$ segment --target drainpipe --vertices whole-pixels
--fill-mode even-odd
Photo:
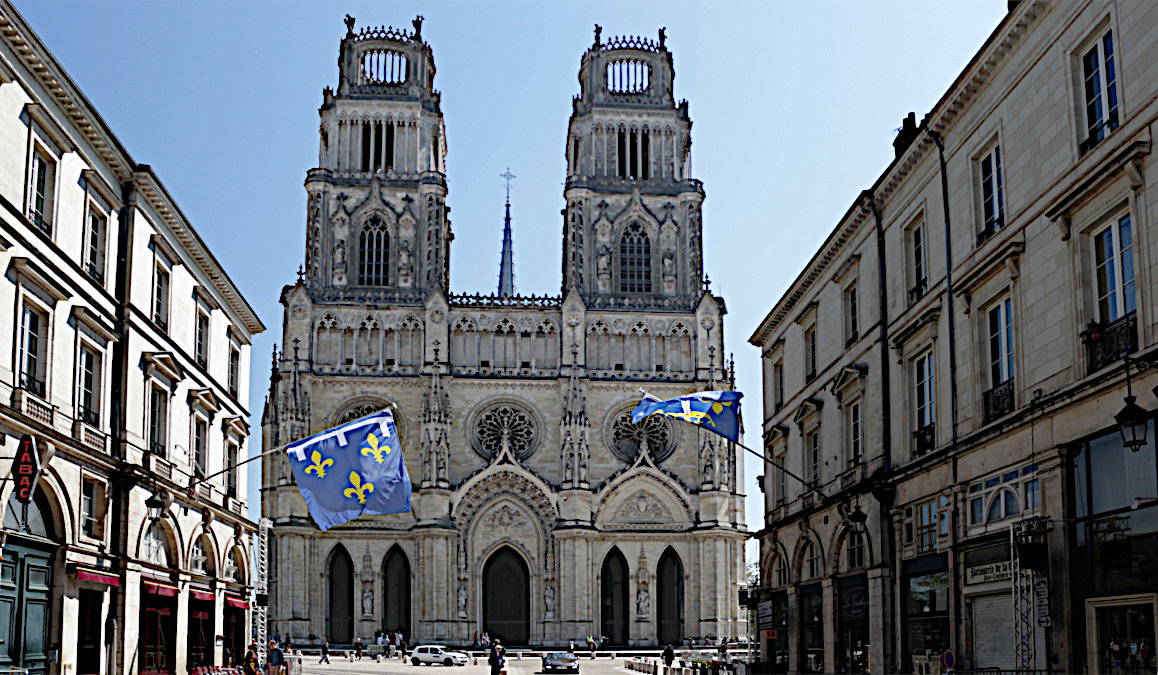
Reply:
[[[125,408],[126,395],[128,335],[126,324],[126,309],[128,301],[128,250],[130,243],[131,202],[135,191],[130,180],[122,185],[122,206],[117,234],[114,297],[115,326],[114,331],[118,338],[112,345],[112,377],[110,381],[110,432],[111,454],[118,464],[110,480],[111,498],[111,553],[122,572],[126,566],[127,537],[126,528],[128,500],[127,495],[135,483],[127,469],[124,450]],[[117,653],[118,646],[124,643],[117,637],[122,632],[126,613],[123,604],[123,595],[120,588],[110,587],[109,612],[105,627],[107,672],[123,672],[118,660],[125,655]]]
[[[938,148],[944,218],[946,273],[946,312],[948,317],[949,363],[951,418],[951,484],[953,488],[951,499],[951,512],[953,516],[950,528],[950,553],[952,557],[951,576],[952,599],[951,606],[951,621],[954,628],[954,638],[959,637],[961,625],[961,583],[956,557],[958,543],[957,528],[961,514],[956,487],[959,479],[957,450],[958,432],[958,404],[955,347],[955,318],[953,307],[952,266],[949,197],[943,139],[938,131],[930,130],[930,136]],[[955,647],[959,647],[955,638],[953,642]]]
[[[891,396],[889,352],[888,343],[887,265],[882,221],[879,209],[872,192],[866,190],[863,194],[873,215],[878,261],[878,294],[879,312],[878,335],[880,366],[883,466],[878,472],[882,481],[890,481],[891,467]],[[878,499],[880,519],[880,561],[893,561],[893,519],[891,513],[892,499],[887,497],[892,492],[874,489],[874,497]],[[895,618],[895,583],[899,581],[898,577],[890,582],[894,587],[888,594],[886,629],[884,633],[887,646],[883,658],[896,658],[895,631],[891,624]]]

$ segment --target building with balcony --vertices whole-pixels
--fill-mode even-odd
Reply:
[[[238,653],[248,637],[252,523],[245,517],[245,467],[223,472],[248,453],[249,341],[264,326],[151,169],[133,160],[56,59],[14,8],[0,1],[0,267],[0,304],[7,319],[0,323],[0,467],[6,478],[28,439],[38,447],[41,468],[26,499],[21,499],[19,474],[0,489],[4,505],[0,576],[0,666],[47,674],[176,673],[200,665],[221,665],[225,645]]]
[[[574,98],[567,143],[561,295],[543,296],[515,293],[509,208],[496,295],[454,295],[449,289],[450,222],[445,204],[447,148],[433,57],[419,16],[411,29],[350,27],[340,45],[338,87],[324,89],[320,111],[320,166],[307,172],[306,261],[296,283],[284,289],[283,349],[274,356],[262,438],[269,449],[393,404],[413,490],[412,513],[362,518],[322,533],[310,518],[284,454],[263,464],[263,515],[271,520],[269,629],[303,643],[369,641],[377,630],[400,630],[408,640],[466,642],[485,631],[509,645],[562,645],[590,633],[615,644],[648,645],[743,633],[736,591],[743,569],[742,475],[735,448],[712,433],[656,417],[633,426],[628,415],[644,387],[660,397],[729,386],[722,339],[723,302],[702,284],[701,183],[690,176],[689,104],[673,98],[673,59],[663,38],[601,38],[599,27],[580,64],[581,93]]]
[[[764,374],[763,438],[767,457],[803,480],[770,466],[762,478],[767,512],[761,539],[761,657],[777,672],[939,672],[942,654],[952,649],[959,668],[1030,668],[1089,673],[1153,671],[1158,581],[1158,459],[1154,444],[1155,378],[1148,366],[1158,351],[1155,203],[1158,174],[1151,148],[1158,111],[1158,8],[1147,3],[1011,1],[1009,12],[958,78],[920,122],[910,114],[894,142],[895,159],[850,208],[750,339],[762,351]],[[1145,442],[1125,443],[1117,419],[1133,394]]]

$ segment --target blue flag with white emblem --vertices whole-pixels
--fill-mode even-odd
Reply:
[[[285,449],[300,492],[307,504],[311,515],[322,531],[341,525],[363,515],[383,515],[410,512],[411,485],[393,417],[389,410],[383,410],[291,443]]]
[[[637,424],[644,418],[653,414],[659,414],[697,425],[722,436],[733,442],[739,442],[740,425],[739,421],[741,392],[733,391],[702,391],[665,400],[661,400],[645,392],[642,399],[632,411],[632,423]]]

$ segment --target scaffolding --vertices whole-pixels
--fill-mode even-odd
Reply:
[[[1020,671],[1030,671],[1036,669],[1035,633],[1038,623],[1035,619],[1035,577],[1036,571],[1022,560],[1022,550],[1019,544],[1029,544],[1036,536],[1048,532],[1049,520],[1043,517],[1031,517],[1012,523],[1010,528],[1011,561],[1013,606],[1014,658],[1015,667]]]
[[[270,532],[273,526],[273,521],[265,517],[259,520],[257,555],[257,574],[256,593],[257,597],[252,611],[253,631],[259,645],[263,648],[267,643],[267,609],[269,592],[268,575],[268,549]]]

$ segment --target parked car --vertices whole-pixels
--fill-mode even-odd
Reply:
[[[542,659],[542,672],[555,672],[562,671],[574,673],[579,673],[579,660],[576,655],[565,652],[557,652],[546,654]]]
[[[412,652],[411,663],[416,666],[424,664],[429,665],[437,663],[447,666],[457,665],[464,666],[468,664],[468,657],[464,653],[448,650],[444,646],[434,645],[425,645],[415,648]]]

